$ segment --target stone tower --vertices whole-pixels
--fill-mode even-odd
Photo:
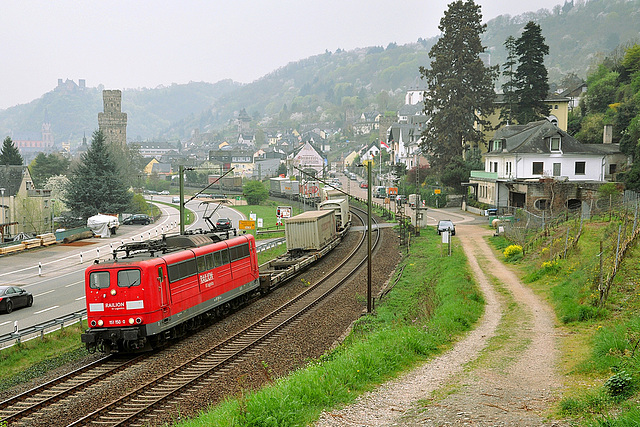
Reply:
[[[127,115],[126,113],[121,112],[121,90],[103,90],[103,104],[104,112],[98,113],[98,118],[99,130],[104,134],[106,142],[115,144],[126,145],[126,137]]]

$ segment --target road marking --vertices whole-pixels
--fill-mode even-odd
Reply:
[[[44,312],[49,311],[60,307],[58,306],[53,306],[48,308],[32,313],[35,314],[40,314]]]
[[[84,283],[84,281],[80,281],[76,282],[66,285],[64,286],[67,288],[75,285]]]
[[[34,297],[39,297],[43,295],[45,295],[53,292],[56,290],[51,290],[38,294],[34,295]]]
[[[86,298],[86,296],[84,296],[74,299],[77,301],[82,300]]]
[[[5,321],[7,322],[0,323],[0,326],[3,326],[10,323],[10,321]]]

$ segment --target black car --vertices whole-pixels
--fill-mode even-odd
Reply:
[[[216,228],[221,229],[230,229],[233,227],[229,218],[219,218],[216,223]]]
[[[149,216],[145,214],[135,214],[128,217],[123,220],[122,224],[126,225],[137,224],[147,225],[150,224],[151,220]]]
[[[438,234],[440,234],[445,231],[450,231],[451,235],[455,235],[455,227],[452,221],[450,220],[441,220],[438,222],[438,226],[437,230]]]
[[[29,307],[33,305],[33,297],[31,293],[21,288],[13,286],[4,286],[0,286],[0,310],[10,314],[14,308]]]

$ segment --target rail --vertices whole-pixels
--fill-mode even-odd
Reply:
[[[39,324],[25,328],[21,330],[16,327],[17,330],[11,333],[0,335],[0,349],[7,348],[16,343],[20,343],[26,338],[30,339],[35,338],[38,334],[42,339],[45,334],[55,330],[64,328],[65,324],[68,325],[78,322],[87,317],[86,308],[60,317],[55,318]],[[257,245],[257,252],[259,252],[273,248],[284,243],[286,238],[282,237]],[[9,342],[13,343],[10,345],[3,345]]]

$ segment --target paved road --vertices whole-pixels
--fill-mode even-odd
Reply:
[[[121,225],[116,234],[108,238],[93,238],[67,245],[61,244],[16,254],[0,257],[0,284],[12,284],[23,287],[34,295],[34,305],[29,308],[18,309],[10,314],[0,313],[0,335],[13,332],[15,320],[20,330],[85,308],[84,289],[84,269],[96,259],[110,259],[112,249],[125,242],[138,241],[158,237],[165,233],[170,234],[179,232],[179,212],[176,208],[162,204],[157,204],[163,213],[158,221],[147,226],[135,225]],[[187,229],[209,228],[203,218],[206,206],[196,199],[188,203],[187,207],[196,213],[196,219]],[[244,215],[229,207],[223,206],[210,217],[214,223],[220,217],[229,217],[235,226]],[[172,196],[154,196],[153,201],[171,202]]]

